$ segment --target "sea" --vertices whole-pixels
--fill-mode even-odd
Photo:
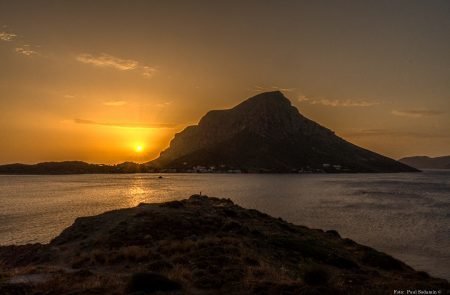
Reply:
[[[296,224],[326,230],[333,229],[338,231],[340,235],[394,256],[416,269],[425,271],[432,275],[450,280],[450,170],[428,170],[421,173],[369,174],[138,174],[27,176],[0,176],[0,245],[36,243],[47,243],[64,229],[72,224],[77,217],[94,215],[110,210],[135,206],[143,202],[149,203],[183,199],[196,194],[227,198],[246,208],[253,208]]]

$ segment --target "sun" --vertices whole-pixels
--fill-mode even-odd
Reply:
[[[141,145],[137,145],[135,148],[135,151],[139,153],[143,151],[144,149],[145,148]]]

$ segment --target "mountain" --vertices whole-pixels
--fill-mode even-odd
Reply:
[[[412,157],[406,157],[399,160],[401,162],[407,165],[414,167],[418,169],[450,169],[450,156],[448,156],[434,157],[434,158],[426,156],[414,156]]]
[[[393,257],[340,236],[336,230],[325,231],[292,224],[253,209],[246,209],[235,204],[231,200],[195,195],[188,199],[160,203],[146,204],[142,203],[136,207],[111,211],[95,216],[77,218],[74,223],[48,244],[35,244],[0,246],[0,294],[57,294],[61,295],[90,294],[180,294],[244,294],[395,294],[392,290],[425,290],[421,294],[446,294],[450,287],[446,280],[431,277],[425,272],[415,270]]]
[[[199,170],[238,170],[252,172],[295,172],[299,171],[310,172],[412,172],[418,170],[381,155],[375,153],[352,144],[337,136],[330,130],[303,116],[280,91],[262,93],[250,98],[230,109],[224,110],[214,110],[207,113],[197,125],[188,127],[174,137],[170,144],[169,148],[162,152],[159,158],[147,164],[163,169],[176,169],[180,171]]]
[[[65,161],[61,162],[45,162],[31,165],[27,164],[18,164],[20,163],[12,164],[0,165],[0,174],[39,174],[43,175],[54,174],[94,174],[117,173],[133,173],[154,172],[148,166],[130,162],[126,162],[115,165],[91,164],[80,161]]]

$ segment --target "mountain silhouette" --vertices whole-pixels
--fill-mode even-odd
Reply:
[[[234,169],[251,172],[410,172],[418,170],[389,158],[354,145],[335,135],[334,132],[303,116],[280,91],[262,93],[248,99],[231,109],[210,111],[199,121],[198,125],[190,126],[175,135],[168,148],[160,154],[159,158],[148,163],[151,166],[163,169],[175,169],[179,171],[197,169],[221,170]]]
[[[99,174],[122,173],[141,173],[154,172],[153,170],[149,170],[149,167],[145,165],[131,162],[126,162],[114,165],[92,164],[80,161],[63,161],[61,162],[45,162],[34,164],[23,164],[19,163],[0,165],[0,174],[28,174],[32,175],[73,174]]]
[[[406,157],[399,160],[401,162],[407,165],[409,165],[418,169],[450,169],[450,156],[433,157],[423,156],[413,156],[411,157]]]

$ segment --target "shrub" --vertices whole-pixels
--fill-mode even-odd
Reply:
[[[181,290],[181,285],[178,283],[158,274],[145,272],[147,273],[136,273],[132,275],[130,280],[126,288],[126,293],[138,293],[140,292],[145,293],[149,293],[163,291],[176,291]]]
[[[303,280],[306,284],[314,286],[322,286],[327,285],[330,279],[330,275],[328,271],[324,268],[319,266],[311,266],[306,269],[303,275]]]

